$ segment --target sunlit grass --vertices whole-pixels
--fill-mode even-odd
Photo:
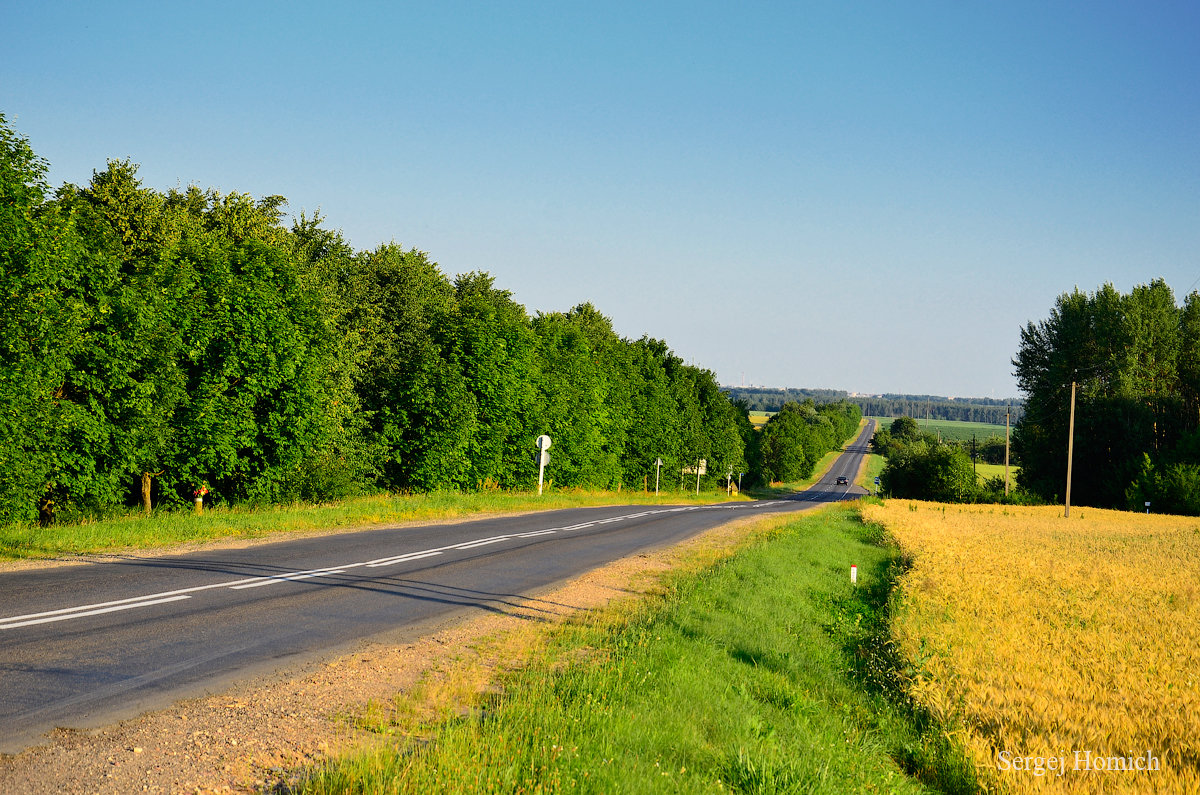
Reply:
[[[933,749],[944,742],[920,730],[911,715],[887,701],[880,683],[887,679],[886,603],[897,552],[879,544],[850,508],[840,507],[774,521],[777,531],[723,561],[668,578],[661,595],[587,616],[556,631],[542,648],[503,675],[490,692],[460,705],[443,705],[440,719],[421,721],[403,694],[394,709],[374,715],[381,743],[311,772],[299,790],[308,793],[496,793],[925,792],[910,773],[919,772],[944,789],[970,789]],[[852,587],[847,573],[853,561],[862,573],[859,587]]]
[[[37,558],[162,547],[224,539],[250,539],[285,533],[300,533],[465,518],[493,513],[508,513],[612,504],[708,503],[730,499],[723,491],[702,491],[698,496],[688,492],[664,491],[660,497],[640,491],[602,491],[551,489],[541,496],[528,492],[487,491],[475,493],[441,492],[407,495],[378,495],[347,499],[337,503],[207,509],[200,516],[188,511],[157,511],[148,517],[140,513],[88,522],[41,527],[36,525],[14,525],[0,528],[0,559]]]
[[[876,492],[879,488],[875,483],[875,478],[880,475],[886,463],[886,459],[882,456],[871,453],[866,456],[866,463],[859,478],[856,480],[856,484],[866,489],[872,493]]]

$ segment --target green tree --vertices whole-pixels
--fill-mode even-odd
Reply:
[[[44,520],[52,518],[64,434],[63,382],[78,344],[87,308],[79,293],[79,244],[71,220],[46,202],[45,162],[36,156],[27,140],[15,132],[0,113],[0,521],[28,520],[41,513]]]
[[[454,334],[439,331],[444,323],[453,325],[454,287],[426,253],[388,243],[358,257],[359,270],[350,292],[359,296],[360,306],[355,319],[363,329],[369,364],[362,372],[357,389],[369,417],[373,444],[384,452],[380,476],[385,487],[426,489],[466,485],[472,476],[469,449],[478,427],[478,407],[463,374],[461,342]]]
[[[496,289],[493,276],[480,272],[459,275],[454,282],[455,308],[441,327],[445,344],[458,351],[464,379],[476,407],[478,423],[466,449],[468,467],[463,476],[464,486],[479,487],[490,483],[507,488],[528,485],[537,476],[531,441],[539,434],[533,424],[532,414],[536,397],[535,374],[536,341],[525,308],[514,301],[509,291]]]
[[[1018,484],[1044,500],[1060,499],[1064,489],[1071,381],[1076,382],[1075,457],[1071,500],[1079,504],[1112,507],[1124,506],[1126,492],[1135,479],[1144,478],[1143,455],[1149,453],[1155,465],[1171,463],[1182,440],[1197,426],[1192,387],[1196,332],[1187,304],[1180,310],[1169,287],[1160,279],[1123,295],[1107,284],[1091,295],[1078,291],[1060,296],[1047,319],[1023,329],[1020,348],[1014,362],[1020,388],[1028,395],[1025,415],[1014,430],[1013,446],[1022,463]]]

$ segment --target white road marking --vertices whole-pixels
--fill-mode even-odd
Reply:
[[[444,553],[440,550],[429,551],[413,553],[381,559],[363,564],[365,567],[378,567],[385,566],[407,561],[436,556]]]
[[[305,572],[299,572],[288,575],[268,576],[255,581],[232,586],[231,590],[238,590],[254,588],[274,584],[280,582],[294,581],[329,575],[345,573],[345,569],[324,569],[324,570]]]
[[[75,612],[82,608],[69,609],[69,611],[53,611],[59,615],[44,615],[40,618],[32,618],[24,621],[16,620],[24,617],[16,617],[0,621],[0,629],[13,629],[26,626],[48,623],[101,614],[149,606],[176,601],[190,599],[189,595],[177,595],[168,597],[156,599],[148,597],[122,604],[80,612]]]
[[[244,578],[135,597],[4,618],[0,618],[0,630],[86,617],[188,599],[196,592],[224,588],[239,590],[255,588],[282,582],[292,582],[310,579],[326,575],[341,574],[351,569],[363,567],[381,567],[441,555],[447,551],[467,550],[517,538],[521,539],[553,534],[654,515],[724,507],[741,508],[757,508],[780,504],[779,500],[745,505],[721,506],[686,506],[653,510],[590,521],[568,526],[486,538],[454,545],[411,552],[337,567]]]
[[[480,540],[454,546],[453,549],[460,550],[472,549],[478,547],[484,546],[508,540],[513,536],[505,535]]]

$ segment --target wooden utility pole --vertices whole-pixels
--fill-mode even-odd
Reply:
[[[1009,456],[1010,434],[1010,426],[1011,404],[1006,412],[1006,440],[1005,463],[1005,495],[1008,496],[1009,492]]]
[[[1075,410],[1076,381],[1071,381],[1071,391],[1069,425],[1068,453],[1066,487],[1064,518],[1069,518],[1072,474],[1073,450],[1073,437]]]

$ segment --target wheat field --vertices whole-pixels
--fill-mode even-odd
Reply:
[[[883,524],[913,562],[900,579],[893,629],[896,641],[910,666],[909,687],[914,699],[961,735],[988,789],[1009,792],[1200,792],[1200,518],[1135,514],[1076,507],[1067,520],[1059,507],[954,505],[894,500],[882,505],[863,505],[864,520]]]

